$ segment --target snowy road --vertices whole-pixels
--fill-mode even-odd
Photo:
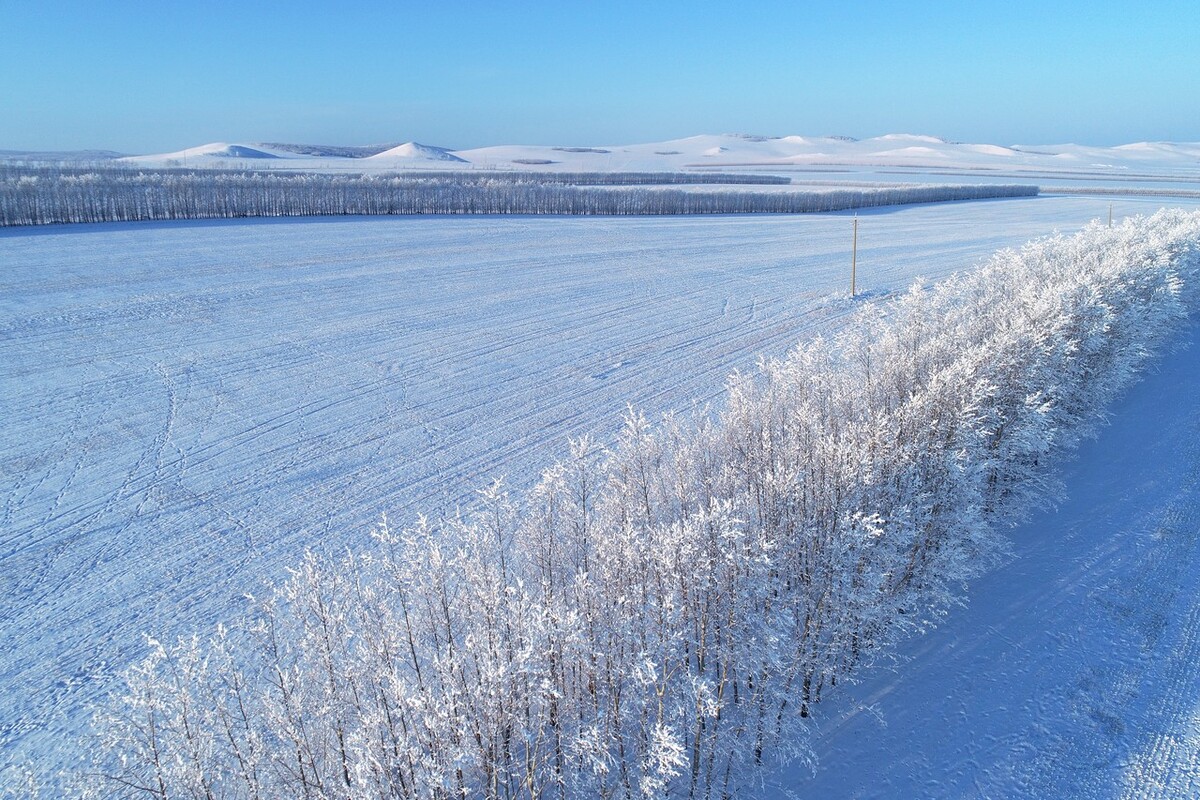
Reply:
[[[1195,329],[1189,350],[1172,354],[1113,410],[1113,424],[1083,448],[1065,474],[1068,497],[1056,510],[1042,512],[1013,532],[1016,560],[972,585],[967,608],[956,609],[936,631],[909,643],[896,671],[876,667],[860,685],[844,688],[824,706],[815,743],[819,761],[815,777],[798,772],[786,782],[799,797],[878,798],[1187,798],[1200,796],[1200,357],[1200,330]]]
[[[0,242],[0,765],[27,760],[43,766],[70,763],[88,703],[113,685],[113,675],[143,652],[142,633],[168,636],[205,627],[296,560],[304,548],[354,546],[383,511],[396,520],[452,507],[496,475],[525,485],[579,433],[611,437],[627,402],[651,414],[716,397],[731,369],[752,367],[759,354],[779,354],[796,340],[830,328],[853,306],[846,298],[850,219],[845,214],[800,217],[625,218],[378,218],[117,225],[3,231]],[[1046,197],[877,211],[861,216],[858,285],[876,295],[904,287],[915,275],[938,276],[971,266],[994,249],[1107,214],[1108,199]],[[1154,210],[1158,204],[1118,199],[1117,215]]]

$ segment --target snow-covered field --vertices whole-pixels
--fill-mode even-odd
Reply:
[[[613,435],[627,402],[650,414],[718,397],[727,373],[833,326],[848,312],[849,215],[623,219],[501,218],[340,219],[82,226],[0,232],[0,503],[0,682],[0,763],[69,764],[89,702],[113,685],[113,674],[142,653],[143,632],[168,636],[206,626],[294,562],[304,549],[355,546],[383,511],[396,520],[451,508],[495,475],[525,485],[578,434]],[[875,211],[859,220],[858,286],[874,296],[902,288],[917,274],[933,278],[970,266],[993,250],[1108,214],[1109,199],[1043,197]],[[1117,216],[1157,209],[1159,202],[1112,200]]]

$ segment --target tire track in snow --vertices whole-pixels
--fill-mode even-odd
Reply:
[[[1200,445],[1200,420],[1184,435],[1193,445],[1188,456],[1192,466],[1187,481],[1187,500],[1175,504],[1154,537],[1162,546],[1162,566],[1142,588],[1152,593],[1154,582],[1166,577],[1174,578],[1176,588],[1150,616],[1151,628],[1146,656],[1148,671],[1162,677],[1150,683],[1145,675],[1140,676],[1139,688],[1151,696],[1139,718],[1131,721],[1136,735],[1133,751],[1124,763],[1121,799],[1163,800],[1200,796],[1200,544]]]
[[[1050,738],[1029,776],[1031,785],[1059,789],[1082,798],[1174,798],[1195,796],[1200,784],[1200,738],[1187,734],[1189,724],[1194,727],[1200,707],[1200,600],[1198,596],[1200,569],[1200,419],[1194,419],[1176,435],[1185,448],[1181,459],[1186,471],[1168,506],[1156,509],[1113,543],[1121,550],[1099,553],[1089,567],[1100,575],[1111,575],[1088,593],[1087,600],[1097,628],[1109,632],[1110,650],[1105,658],[1093,658],[1088,668],[1071,677],[1067,707],[1073,727]]]

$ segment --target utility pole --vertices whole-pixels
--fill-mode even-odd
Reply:
[[[1111,228],[1113,221],[1113,205],[1111,202],[1109,208],[1108,223],[1108,227]]]
[[[853,221],[852,257],[851,280],[851,299],[856,295],[856,263],[857,241],[857,234],[858,224],[857,215],[855,215]]]

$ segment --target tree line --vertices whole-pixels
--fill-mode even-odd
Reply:
[[[788,184],[788,178],[704,173],[523,173],[443,172],[427,174],[365,175],[205,170],[158,170],[49,168],[0,166],[0,226],[157,220],[348,215],[482,214],[647,215],[817,212],[900,204],[1037,195],[1037,187],[1009,185],[907,185],[819,190],[771,191],[650,188],[678,184]]]
[[[211,634],[151,645],[147,659],[128,672],[126,689],[100,714],[90,792],[152,798],[728,798],[742,796],[781,763],[809,759],[806,719],[820,699],[895,642],[935,624],[973,579],[1005,557],[1004,529],[1055,495],[1054,463],[1099,425],[1105,408],[1193,309],[1200,268],[1200,214],[1166,211],[1110,228],[1097,225],[999,253],[982,267],[862,309],[843,330],[731,378],[722,409],[650,421],[632,409],[611,447],[583,437],[526,492],[509,492],[498,482],[481,491],[474,506],[449,518],[378,524],[371,547],[336,558],[308,553],[285,580]]]

